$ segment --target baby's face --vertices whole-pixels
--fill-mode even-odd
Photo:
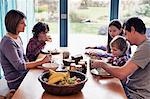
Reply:
[[[111,47],[111,51],[114,57],[115,56],[116,57],[121,56],[122,53],[121,50],[116,47]]]

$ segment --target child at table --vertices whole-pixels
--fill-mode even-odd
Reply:
[[[93,49],[91,50],[87,50],[85,53],[90,55],[91,56],[103,57],[107,58],[105,57],[110,57],[111,55],[110,43],[113,38],[118,35],[122,36],[123,32],[122,27],[122,25],[120,21],[116,19],[115,19],[111,21],[108,27],[108,39],[107,46],[102,46],[104,45],[100,46],[88,47],[85,48],[88,49]],[[131,54],[131,50],[130,47],[128,53]],[[97,49],[99,50],[94,50]]]
[[[120,36],[116,36],[116,38],[115,36],[111,42],[110,41],[110,45],[112,56],[110,57],[108,57],[108,61],[106,61],[114,66],[123,66],[130,57],[128,54],[129,44],[124,37]]]
[[[29,41],[27,45],[26,52],[27,57],[29,60],[30,61],[35,61],[40,53],[41,53],[41,50],[44,49],[45,44],[46,46],[46,41],[52,42],[50,41],[52,40],[50,36],[47,36],[47,34],[49,31],[49,27],[46,23],[40,22],[38,22],[38,23],[34,25],[33,30],[32,29],[33,36]]]
[[[114,37],[110,43],[110,45],[112,56],[107,58],[108,59],[107,63],[109,63],[113,66],[122,66],[127,62],[130,57],[128,54],[129,44],[130,46],[129,42],[127,42],[125,38],[121,36],[118,36]],[[126,82],[126,79],[122,80],[121,81],[124,86]]]

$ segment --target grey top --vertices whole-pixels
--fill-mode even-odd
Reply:
[[[25,57],[22,44],[20,42],[20,44],[16,42],[16,41],[9,37],[8,36],[4,36],[0,43],[0,60],[2,67],[3,68],[5,77],[7,81],[8,85],[10,88],[11,90],[11,87],[15,89],[18,89],[16,88],[15,87],[15,83],[21,84],[20,77],[22,80],[27,72],[25,64],[26,60],[25,62]]]
[[[143,42],[143,43],[138,46],[136,51],[131,59],[131,61],[139,66],[139,67],[132,75],[128,77],[127,88],[127,92],[132,99],[150,99],[150,39]]]

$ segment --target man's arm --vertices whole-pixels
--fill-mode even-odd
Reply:
[[[101,60],[95,60],[91,63],[92,67],[96,68],[100,68],[99,67],[104,69],[109,73],[115,77],[119,78],[121,80],[126,78],[131,74],[133,73],[139,68],[138,65],[137,65],[130,60],[123,66],[121,67],[117,66],[113,66],[110,64],[108,64],[104,62]]]
[[[117,66],[113,66],[109,64],[105,64],[100,66],[107,71],[107,72],[116,77],[120,79],[121,80],[125,79],[126,78],[131,74],[133,73],[139,68],[138,65],[137,65],[131,61],[129,60],[125,65],[121,67]]]

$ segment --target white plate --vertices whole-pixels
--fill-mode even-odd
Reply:
[[[46,63],[42,64],[42,66],[49,69],[56,70],[57,69],[59,65],[55,63]]]

